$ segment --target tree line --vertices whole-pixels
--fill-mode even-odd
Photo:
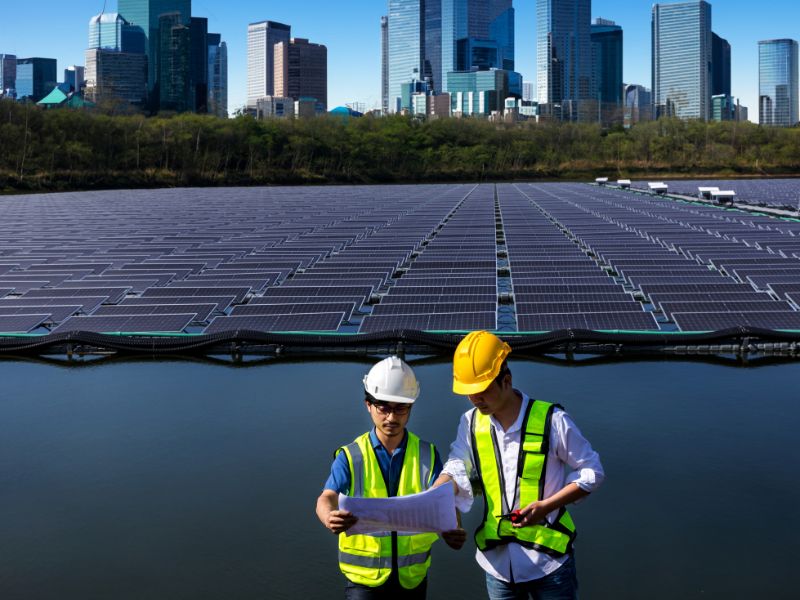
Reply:
[[[0,191],[91,189],[200,185],[247,185],[323,183],[379,183],[553,179],[583,179],[598,176],[620,177],[741,176],[788,175],[800,173],[800,129],[761,127],[753,123],[684,121],[668,119],[638,124],[631,128],[603,128],[596,124],[546,123],[497,123],[475,118],[418,120],[407,116],[348,118],[332,116],[303,120],[237,118],[223,119],[207,115],[113,115],[91,110],[49,109],[0,99]]]

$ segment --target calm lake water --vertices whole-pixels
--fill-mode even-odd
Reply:
[[[337,570],[335,538],[320,525],[314,513],[315,502],[328,473],[333,450],[366,430],[370,422],[361,402],[361,379],[371,362],[275,362],[240,368],[203,362],[120,361],[74,368],[35,362],[0,361],[0,597],[4,599],[218,599],[340,598],[344,580]],[[519,360],[511,363],[516,387],[565,406],[600,453],[607,473],[605,486],[573,510],[578,525],[577,558],[582,598],[796,598],[800,493],[798,428],[800,424],[800,363],[743,368],[697,362],[657,361],[572,366]],[[451,394],[449,363],[415,363],[423,391],[410,420],[410,428],[446,451],[467,401]],[[482,573],[474,561],[472,543],[457,553],[440,542],[435,546],[429,598],[485,598]],[[480,511],[474,509],[465,522],[472,531]]]

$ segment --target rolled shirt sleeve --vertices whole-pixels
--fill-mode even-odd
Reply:
[[[474,499],[473,489],[470,479],[475,476],[472,460],[472,452],[470,444],[468,413],[461,417],[455,441],[451,444],[449,456],[443,468],[443,472],[448,474],[454,481],[458,489],[455,497],[456,507],[460,512],[467,512],[471,509]]]
[[[590,493],[599,488],[606,477],[598,454],[593,448],[569,415],[564,410],[556,410],[553,415],[551,426],[551,434],[556,440],[556,452],[559,459],[570,467],[571,471],[567,475],[565,483],[575,483],[583,490]]]

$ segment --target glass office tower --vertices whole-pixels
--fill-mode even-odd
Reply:
[[[623,29],[612,21],[597,19],[591,26],[593,90],[594,98],[599,104],[604,122],[617,118],[622,119],[621,111],[614,111],[622,106],[623,80]]]
[[[381,58],[381,106],[383,114],[388,113],[389,109],[389,67],[388,60],[389,56],[388,39],[388,16],[381,16],[381,47],[382,51]]]
[[[216,33],[208,33],[208,112],[220,117],[227,118],[228,114],[227,95],[228,80],[227,69],[227,44],[221,40],[221,35]]]
[[[591,0],[537,0],[536,14],[537,18],[537,96],[543,113],[557,119],[586,121],[596,119],[596,114],[587,100],[593,100],[590,26],[591,22]]]
[[[704,1],[665,5],[657,4],[652,7],[652,90],[656,116],[675,116],[679,118],[708,120],[710,112],[712,53],[711,16],[711,6]]]
[[[160,16],[178,12],[181,24],[189,27],[191,16],[191,0],[118,0],[118,13],[124,17],[130,24],[142,27],[145,38],[145,53],[148,58],[148,92],[152,93],[159,77],[157,68],[160,63],[158,59],[159,37],[159,28]]]
[[[389,0],[388,31],[389,61],[389,106],[390,112],[397,112],[401,109],[402,85],[412,81],[423,81],[424,77],[423,55],[425,46],[424,38],[425,6],[425,0]]]
[[[790,39],[776,39],[759,42],[759,121],[762,125],[785,126],[792,126],[798,123],[798,42]]]
[[[247,107],[255,108],[258,99],[274,95],[274,48],[276,44],[282,42],[289,43],[291,35],[291,26],[273,21],[262,21],[248,24],[247,53]]]
[[[15,87],[17,58],[16,55],[6,54],[0,54],[0,96],[8,93],[12,93]]]
[[[712,73],[711,96],[722,95],[731,96],[731,47],[728,41],[712,32]]]
[[[514,71],[514,11],[511,0],[441,0],[441,51],[443,90],[449,90],[448,73],[468,71],[475,69],[484,70],[495,68]]]
[[[53,90],[57,83],[57,59],[34,57],[36,58],[21,58],[17,60],[15,86],[17,99],[21,100],[26,98],[35,103],[42,99]]]

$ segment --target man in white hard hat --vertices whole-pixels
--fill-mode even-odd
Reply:
[[[338,493],[363,497],[390,497],[414,494],[428,489],[440,474],[442,467],[440,456],[433,444],[422,440],[406,429],[412,407],[419,394],[419,385],[411,368],[398,357],[389,357],[375,365],[364,378],[365,406],[375,426],[349,444],[338,449],[325,487],[317,502],[316,512],[322,524],[339,537],[339,567],[346,578],[345,599],[397,598],[425,598],[431,546],[438,537],[435,533],[405,534],[390,531],[383,535],[347,535],[346,531],[356,523],[357,516],[338,508]]]

